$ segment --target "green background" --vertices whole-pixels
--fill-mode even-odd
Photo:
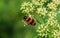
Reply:
[[[24,21],[23,16],[25,15],[20,12],[20,7],[21,3],[25,2],[23,1],[27,1],[27,2],[32,0],[0,0],[0,38],[31,38],[36,35],[34,35],[35,33],[28,30],[30,29],[28,25],[26,28],[25,28],[22,21],[23,19]],[[28,27],[28,28],[27,29],[27,27]],[[34,34],[33,34],[33,33],[34,33]]]
[[[23,16],[26,14],[22,14],[20,10],[20,7],[21,3],[25,2],[23,1],[27,1],[27,2],[32,0],[0,0],[0,38],[37,38],[36,34],[34,29],[32,29],[32,31],[29,31],[29,29],[31,29],[30,26],[24,27],[24,25],[22,21],[23,19],[24,21]],[[57,20],[59,20],[58,22],[60,23],[60,13],[59,15],[58,13]],[[37,18],[38,18],[38,17],[37,16]],[[39,38],[39,37],[38,36],[38,38]]]

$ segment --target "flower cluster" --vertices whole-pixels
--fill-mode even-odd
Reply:
[[[57,20],[52,19],[54,18],[50,18],[47,20],[47,24],[55,26],[57,24]]]
[[[38,6],[43,5],[41,4],[37,1],[36,0],[32,0],[32,4],[36,5],[34,6]]]
[[[26,14],[29,14],[30,17],[32,17],[32,15],[34,15],[34,17],[33,18],[39,21],[38,21],[36,21],[38,23],[38,21],[40,22],[41,21],[41,18],[42,18],[42,19],[44,23],[41,23],[41,24],[36,24],[37,26],[36,32],[38,32],[38,34],[37,35],[41,37],[46,37],[46,38],[60,38],[60,28],[59,27],[60,27],[60,24],[58,23],[58,21],[56,17],[57,16],[57,12],[56,11],[58,9],[57,6],[60,4],[60,0],[53,0],[48,3],[47,0],[32,0],[32,2],[25,2],[22,4],[20,9],[22,11],[22,13],[26,13]],[[35,18],[36,15],[37,17]],[[46,5],[45,3],[47,3]],[[38,20],[39,18],[40,20]],[[44,4],[45,4],[45,7]],[[41,16],[41,18],[40,17]],[[44,16],[42,17],[42,16]],[[48,0],[49,1],[49,0]],[[38,15],[38,16],[37,16]],[[44,17],[44,18],[43,17]],[[46,20],[45,20],[46,19]]]
[[[57,15],[58,14],[52,11],[47,14],[50,18],[55,18]]]
[[[48,3],[48,5],[47,5],[49,9],[54,10],[56,10],[56,6],[57,7],[55,3],[51,2],[52,3]]]
[[[24,2],[21,6],[20,10],[22,10],[22,13],[26,13],[33,12],[34,8],[33,4],[29,2]]]
[[[48,30],[48,26],[44,24],[42,24],[38,26],[37,32],[39,33],[38,36],[40,36],[45,37],[43,36],[47,37],[48,33],[46,33],[50,30]]]
[[[37,8],[36,14],[37,13],[41,16],[46,16],[47,11],[46,8],[45,8],[39,7],[41,8]]]
[[[52,0],[53,2],[54,3],[58,5],[60,4],[60,0]]]
[[[60,31],[56,30],[54,30],[53,33],[53,37],[56,38],[60,38]]]

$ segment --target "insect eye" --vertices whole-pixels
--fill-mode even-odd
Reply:
[[[34,22],[34,19],[31,20]]]
[[[24,16],[24,19],[26,19],[26,16]]]

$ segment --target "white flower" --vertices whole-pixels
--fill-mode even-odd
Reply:
[[[29,2],[26,3],[25,1],[21,6],[20,11],[21,9],[23,13],[26,13],[33,12],[34,9],[35,11],[33,4]]]
[[[56,10],[57,8],[55,7],[57,7],[52,1],[51,3],[47,3],[49,4],[47,5],[49,9]]]
[[[30,17],[31,17],[30,13],[29,16]]]
[[[52,11],[47,14],[50,18],[55,18],[57,14],[58,13],[56,13]]]
[[[26,26],[25,24],[24,27]]]
[[[60,26],[57,20],[52,18],[49,18],[47,21],[47,25],[53,27],[51,28],[56,28],[60,29]]]
[[[37,28],[40,29],[40,27]]]
[[[37,6],[42,7],[45,1],[46,0],[32,0],[33,6],[34,4],[37,8]],[[40,2],[39,3],[39,1],[40,1]]]
[[[41,5],[40,4],[38,1],[34,0],[32,0],[32,3],[37,6]]]
[[[35,31],[40,33],[42,31],[39,30]]]
[[[58,5],[60,4],[60,0],[52,0],[53,2],[54,3]]]
[[[26,9],[21,12],[23,13],[26,12],[24,13],[29,13],[29,9],[27,7]]]
[[[57,26],[60,30],[60,24],[58,23],[57,22]]]
[[[55,29],[53,33],[55,38],[60,38],[60,31],[56,30]]]
[[[26,8],[24,7],[29,5],[27,4],[29,3],[25,2],[23,3],[22,4],[20,10],[22,10]]]
[[[42,36],[41,32],[39,35],[38,33],[38,36]]]
[[[60,38],[60,32],[59,30],[58,35]]]
[[[36,14],[37,13],[41,15],[46,16],[47,11],[46,8],[37,8]]]
[[[39,33],[38,36],[43,36],[41,37],[46,36],[47,36],[48,27],[46,25],[42,24],[39,26],[38,25],[37,32]]]

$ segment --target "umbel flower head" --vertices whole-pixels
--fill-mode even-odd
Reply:
[[[39,36],[43,38],[43,37],[46,38],[60,38],[60,27],[59,29],[60,25],[57,19],[58,18],[56,18],[58,13],[56,12],[58,9],[59,4],[60,6],[60,0],[31,0],[31,2],[26,2],[22,3],[20,10],[21,11],[23,12],[21,13],[27,13],[25,14],[31,15],[31,17],[35,19],[37,24],[36,23],[36,27],[34,27],[38,29],[34,29],[37,31],[34,31],[38,33],[37,34],[36,36]],[[60,7],[59,6],[59,8],[60,8]],[[43,17],[44,17],[44,18],[43,19]]]

